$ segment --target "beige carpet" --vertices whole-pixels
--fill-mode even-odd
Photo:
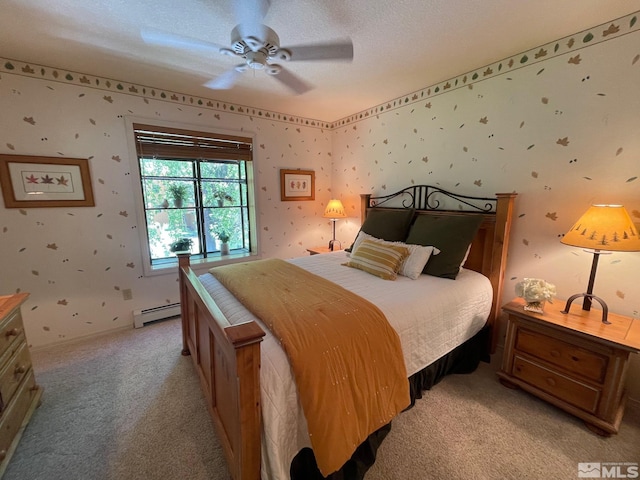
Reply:
[[[2,480],[193,479],[228,479],[229,475],[206,408],[190,358],[180,356],[181,340],[178,320],[169,320],[134,330],[126,330],[32,352],[37,381],[45,388],[43,403],[34,416]],[[578,479],[578,462],[640,462],[640,409],[636,403],[629,404],[619,435],[605,439],[590,433],[580,421],[521,391],[508,390],[499,383],[491,366],[483,364],[475,373],[447,378],[417,402],[417,406],[394,420],[392,430],[379,451],[378,461],[366,476],[366,480],[461,479]]]

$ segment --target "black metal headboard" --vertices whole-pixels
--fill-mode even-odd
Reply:
[[[441,200],[449,199],[458,202],[459,211],[473,211],[483,213],[495,213],[497,204],[497,198],[478,197],[456,194],[431,185],[414,185],[403,189],[395,193],[383,196],[369,197],[369,207],[379,207],[385,204],[391,206],[393,200],[398,199],[401,203],[402,208],[413,208],[417,210],[433,210],[448,211],[445,209],[441,208]]]

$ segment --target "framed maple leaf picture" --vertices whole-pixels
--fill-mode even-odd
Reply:
[[[11,155],[0,155],[0,181],[5,207],[10,208],[69,207],[95,206],[88,160],[84,159]]]

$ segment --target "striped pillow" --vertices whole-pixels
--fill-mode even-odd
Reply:
[[[384,244],[368,240],[363,240],[357,248],[351,253],[349,261],[343,265],[361,270],[387,280],[395,280],[397,277],[397,273],[404,259],[409,255],[409,251],[406,247]]]
[[[362,241],[366,239],[379,243],[406,247],[410,251],[408,255],[402,263],[398,271],[399,275],[405,276],[415,280],[419,278],[422,273],[425,266],[431,256],[439,254],[440,250],[432,246],[425,246],[413,244],[408,244],[401,242],[387,242],[360,231],[357,236],[353,244],[352,250],[356,250]]]

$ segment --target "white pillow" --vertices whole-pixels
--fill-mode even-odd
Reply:
[[[351,252],[354,252],[362,241],[365,239],[376,240],[381,240],[369,235],[362,231],[360,231],[355,239],[351,248]]]
[[[469,256],[471,248],[471,243],[468,247],[463,259],[460,266],[460,270],[462,270]]]
[[[372,236],[360,231],[356,239],[353,244],[352,251],[353,253],[364,239],[380,243],[400,246],[405,247],[409,250],[409,256],[404,260],[399,269],[398,273],[403,276],[416,280],[421,275],[423,270],[431,255],[437,255],[441,251],[435,247],[410,244],[406,244],[402,242],[389,242]]]
[[[405,244],[400,242],[395,242],[409,249],[409,255],[401,265],[398,272],[399,274],[410,278],[414,280],[418,279],[421,274],[431,255],[437,255],[441,251],[433,246],[426,246]]]

